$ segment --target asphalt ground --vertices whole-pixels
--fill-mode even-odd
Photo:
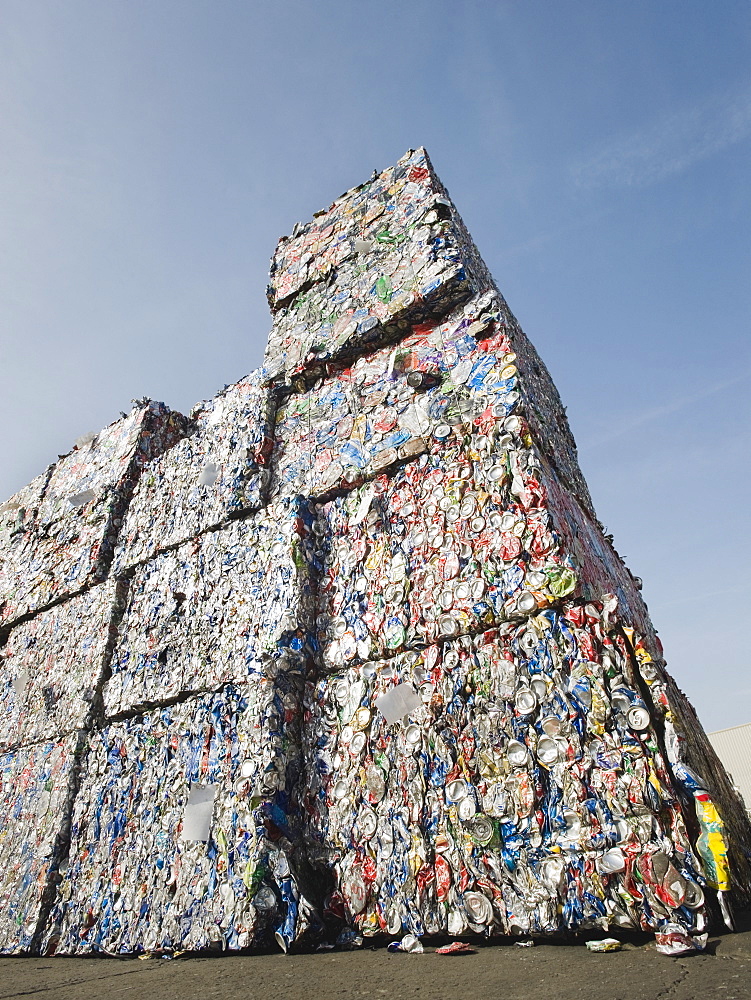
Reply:
[[[663,957],[647,939],[625,943],[621,952],[592,953],[582,944],[539,944],[524,949],[509,943],[478,946],[475,954],[441,957],[428,947],[422,955],[389,952],[384,948],[288,955],[183,956],[176,958],[0,958],[0,999],[38,997],[42,1000],[182,1000],[251,1000],[357,998],[412,1000],[419,997],[434,1000],[544,1000],[751,1000],[751,914],[745,914],[738,933],[711,937],[705,953],[679,958]]]

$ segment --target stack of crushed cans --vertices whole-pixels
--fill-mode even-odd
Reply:
[[[691,707],[668,673],[639,588],[595,516],[561,402],[544,365],[512,316],[422,149],[342,196],[280,243],[273,258],[268,296],[273,318],[264,367],[182,416],[147,400],[98,435],[90,435],[0,509],[0,952],[41,954],[122,954],[302,946],[375,937],[383,940],[650,932],[667,955],[703,949],[709,931],[751,898],[749,820]]]

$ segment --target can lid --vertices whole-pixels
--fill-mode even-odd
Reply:
[[[493,912],[492,905],[489,899],[481,893],[473,891],[464,892],[463,899],[468,916],[473,923],[487,925],[491,923],[493,919]]]
[[[527,688],[522,688],[518,690],[515,699],[515,705],[519,713],[523,715],[531,714],[537,708],[537,697],[531,689]]]
[[[365,729],[369,724],[371,717],[371,712],[369,708],[362,706],[356,710],[353,719],[353,724],[359,729]]]
[[[462,779],[454,779],[446,784],[445,790],[448,800],[454,802],[459,802],[467,796],[469,789],[466,781]]]
[[[359,813],[357,821],[358,831],[361,837],[366,840],[370,840],[376,832],[377,828],[377,820],[375,812],[368,807],[363,807]]]
[[[523,591],[517,599],[517,606],[519,610],[526,613],[534,610],[537,606],[537,602],[534,596],[527,591]]]
[[[629,710],[627,714],[629,725],[632,729],[639,731],[647,729],[650,723],[650,715],[646,708],[638,705],[634,705]]]
[[[541,720],[541,726],[547,737],[555,737],[560,734],[562,727],[561,720],[554,715],[549,715]]]
[[[347,795],[349,790],[349,782],[343,779],[339,779],[335,784],[333,790],[333,795],[335,799],[340,800],[344,799]]]
[[[438,529],[438,531],[432,530],[428,536],[428,543],[432,549],[433,548],[437,550],[443,548],[444,544],[444,533]]]
[[[460,819],[464,822],[471,820],[476,815],[477,809],[473,796],[467,795],[466,797],[462,798],[458,805],[458,814]]]
[[[622,851],[618,848],[613,848],[604,853],[597,861],[597,867],[600,872],[606,874],[611,874],[623,871],[625,870],[625,859]]]
[[[536,753],[539,760],[545,764],[552,764],[558,760],[560,754],[559,747],[555,740],[548,736],[543,736],[537,741]]]
[[[492,839],[494,834],[494,828],[492,823],[488,817],[482,814],[477,814],[472,820],[469,825],[469,831],[472,838],[475,842],[482,846],[486,846]]]
[[[547,684],[545,678],[540,676],[536,676],[531,679],[530,686],[536,695],[538,699],[544,698],[547,693]]]
[[[460,516],[465,518],[471,516],[476,508],[476,501],[474,497],[465,496],[460,505],[459,510]]]
[[[439,606],[445,611],[448,611],[453,606],[454,600],[454,596],[450,590],[444,590],[439,594],[438,601]]]
[[[365,747],[367,742],[367,738],[364,732],[360,731],[354,734],[350,743],[350,754],[356,756],[360,754]]]
[[[438,619],[439,629],[442,636],[452,636],[457,634],[458,630],[458,624],[451,615],[445,614]]]
[[[510,762],[517,765],[523,764],[527,761],[528,755],[528,751],[526,745],[517,740],[510,740],[507,746],[507,757]]]
[[[404,731],[404,738],[406,743],[413,748],[417,747],[422,742],[422,732],[420,727],[413,723],[406,727]]]

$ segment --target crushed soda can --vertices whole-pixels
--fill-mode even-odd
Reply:
[[[424,954],[424,948],[421,942],[413,935],[407,933],[400,941],[392,942],[388,945],[388,951],[393,952],[402,952],[412,954]]]
[[[395,165],[335,201],[331,207],[279,243],[271,263],[268,297],[274,319],[264,363],[271,377],[287,379],[328,359],[401,335],[406,325],[444,313],[472,292],[469,272],[472,262],[463,251],[472,244],[432,167],[424,149],[409,152]]]
[[[622,950],[622,944],[619,940],[612,938],[603,938],[603,939],[587,941],[585,945],[588,951],[598,953],[602,953],[613,952]]]
[[[467,942],[454,941],[447,945],[441,946],[435,949],[435,954],[451,956],[457,955],[476,954],[476,949],[472,948]]]
[[[689,934],[681,924],[666,922],[655,932],[656,948],[659,953],[673,957],[677,957],[705,950],[708,937],[707,933],[699,934]]]

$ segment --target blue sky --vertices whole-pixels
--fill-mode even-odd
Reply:
[[[279,236],[412,146],[425,144],[511,307],[550,368],[567,408],[596,507],[634,572],[639,574],[672,671],[710,730],[751,721],[748,639],[751,348],[749,153],[751,149],[751,7],[745,0],[633,2],[586,0],[318,2],[211,0],[3,0],[0,24],[0,495],[7,496],[39,472],[81,434],[106,424],[146,394],[183,410],[260,364],[270,321],[264,295],[268,260]]]

